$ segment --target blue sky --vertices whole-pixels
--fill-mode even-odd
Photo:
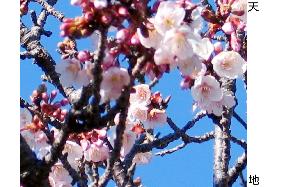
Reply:
[[[143,184],[147,187],[156,187],[160,186],[167,187],[177,186],[192,187],[203,187],[212,186],[213,174],[212,170],[213,166],[213,142],[212,140],[202,144],[190,144],[185,148],[175,153],[163,157],[157,156],[153,158],[150,164],[137,167],[136,176],[141,176]],[[154,87],[153,91],[159,90],[164,97],[170,95],[172,96],[167,112],[168,116],[171,117],[176,124],[181,128],[187,122],[192,119],[192,99],[189,91],[181,90],[179,85],[181,80],[180,73],[176,70],[168,74],[164,74],[158,85]],[[32,92],[41,82],[40,77],[42,73],[38,67],[32,64],[32,60],[25,60],[21,62],[20,88],[21,96],[27,100]],[[49,38],[42,36],[42,43],[53,57],[57,63],[60,62],[60,55],[55,51],[57,43],[63,39],[59,36],[59,22],[50,15],[44,29],[53,31],[53,35]],[[246,119],[246,93],[242,81],[238,79],[237,84],[237,91],[236,95],[239,103],[235,111],[244,119]],[[207,118],[200,120],[195,127],[188,132],[191,135],[201,135],[214,129],[213,123]],[[81,15],[80,9],[70,5],[68,0],[58,2],[55,8],[64,13],[66,17],[73,17]],[[246,139],[246,130],[233,118],[231,127],[231,131],[233,135],[239,138]],[[230,166],[234,164],[236,160],[243,152],[242,148],[232,143],[232,152]],[[78,42],[78,50],[90,49],[91,45],[90,39],[84,39]],[[173,131],[166,125],[156,129],[156,132],[161,132],[163,136]],[[35,9],[38,16],[40,9],[34,3],[30,3],[30,9]],[[28,27],[31,23],[30,18],[25,15],[24,21]],[[170,144],[170,148],[181,143],[181,141]],[[49,91],[55,88],[52,86],[48,85]],[[239,179],[234,186],[239,186]],[[108,186],[115,186],[111,182]],[[246,176],[246,169],[243,175]],[[160,150],[154,150],[155,153]]]

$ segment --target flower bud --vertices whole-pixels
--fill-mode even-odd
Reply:
[[[50,94],[50,102],[52,102],[54,98],[55,98],[57,94],[57,90],[53,90]]]
[[[140,44],[140,42],[139,38],[137,34],[134,34],[131,39],[130,42],[132,45],[136,45]]]
[[[234,32],[235,29],[234,28],[231,22],[227,22],[222,26],[222,30],[227,34],[230,34]]]
[[[80,62],[84,62],[89,60],[90,58],[90,53],[87,51],[79,51],[77,57],[77,58]]]
[[[67,106],[65,105],[69,104],[69,102],[67,98],[65,98],[60,101],[62,102],[60,102],[62,106]]]
[[[221,42],[217,42],[213,44],[215,53],[217,54],[221,52],[222,52],[223,48],[222,43]]]
[[[49,97],[47,93],[45,92],[44,91],[41,95],[42,98],[45,103],[48,103]]]
[[[129,16],[129,12],[128,11],[125,7],[121,6],[120,8],[119,6],[118,13],[118,14],[125,17]]]

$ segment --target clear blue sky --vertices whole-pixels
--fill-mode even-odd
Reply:
[[[141,176],[144,186],[149,187],[170,187],[174,186],[191,187],[208,187],[212,186],[213,177],[212,167],[213,169],[213,142],[212,140],[202,144],[190,144],[185,148],[175,153],[161,157],[156,156],[152,159],[151,164],[139,166],[136,172],[136,176]],[[179,86],[181,78],[178,71],[176,70],[169,74],[165,74],[158,84],[153,90],[155,91],[159,90],[163,96],[171,95],[172,97],[167,110],[167,113],[179,127],[183,127],[186,122],[192,119],[192,99],[189,91],[181,90]],[[20,88],[21,96],[27,100],[32,92],[41,82],[40,77],[42,73],[36,65],[32,65],[32,60],[21,61],[21,84]],[[55,51],[57,43],[63,39],[59,36],[59,22],[49,15],[45,29],[54,32],[50,38],[42,37],[42,43],[53,57],[57,63],[60,62],[60,55]],[[237,91],[236,95],[238,99],[238,105],[235,110],[242,118],[246,120],[246,93],[242,81],[238,79],[237,84]],[[71,6],[69,0],[64,0],[56,4],[55,8],[64,13],[66,17],[73,17],[81,15],[80,8]],[[201,135],[214,129],[213,123],[207,117],[199,122],[195,127],[188,132],[191,135]],[[231,127],[232,134],[237,137],[242,139],[246,139],[246,131],[234,118]],[[241,147],[232,143],[232,152],[230,166],[233,166],[236,160],[243,152]],[[78,50],[90,49],[91,43],[90,39],[84,39],[78,42]],[[155,129],[165,135],[173,131],[166,125]],[[39,15],[40,9],[34,3],[30,3],[30,9],[34,9]],[[30,27],[31,22],[29,17],[25,16],[24,21]],[[181,143],[181,141],[170,144],[170,148]],[[55,87],[48,85],[49,92]],[[234,187],[240,186],[238,179]],[[114,186],[114,183],[109,183],[109,186]],[[246,176],[246,169],[243,175]],[[154,150],[155,153],[160,150]]]

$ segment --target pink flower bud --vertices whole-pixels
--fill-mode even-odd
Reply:
[[[222,30],[227,34],[232,34],[230,33],[234,32],[235,29],[234,28],[231,22],[227,22],[222,26]]]
[[[222,43],[221,42],[218,42],[214,43],[214,50],[216,54],[220,53],[223,49]]]
[[[56,102],[52,105],[54,109],[57,109],[61,107],[62,106],[60,102]]]
[[[60,115],[58,118],[58,120],[62,122],[62,120],[63,122],[66,116],[64,115]]]
[[[49,97],[47,93],[45,92],[44,91],[41,95],[42,98],[45,103],[48,103]]]
[[[116,38],[119,43],[122,43],[123,42],[128,38],[129,34],[129,30],[127,29],[123,29],[119,30],[116,34]]]
[[[90,58],[90,53],[87,51],[79,51],[77,57],[77,58],[80,62],[84,62],[89,60]]]
[[[123,16],[127,17],[129,14],[128,10],[124,7],[119,7],[118,12],[121,16]]]
[[[61,110],[61,115],[65,115],[69,112],[65,109]]]
[[[57,90],[53,90],[50,95],[50,100],[52,103],[53,99],[57,96]]]
[[[67,36],[67,32],[64,31],[60,31],[60,36],[63,37]]]
[[[140,42],[139,38],[137,34],[134,34],[131,39],[130,42],[132,45],[136,45],[140,44]]]
[[[60,101],[62,102],[60,102],[62,106],[67,106],[65,105],[69,104],[69,102],[67,98],[65,98]]]

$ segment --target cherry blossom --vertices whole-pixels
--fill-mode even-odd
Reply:
[[[195,45],[193,47],[195,54],[196,54],[205,60],[208,60],[210,56],[214,50],[214,47],[209,38],[204,38],[201,40]]]
[[[53,187],[72,187],[71,182],[72,184],[72,178],[69,174],[67,170],[63,167],[62,163],[59,162],[52,166],[51,171],[49,174],[49,177],[48,177],[50,185]]]
[[[30,112],[29,113],[28,109],[24,108],[21,108],[20,113],[20,128],[22,128],[31,123],[32,121],[32,116]]]
[[[141,85],[137,85],[133,87],[135,90],[135,92],[130,94],[130,103],[144,103],[144,101],[147,105],[148,104],[150,103],[151,91],[149,87],[149,85],[145,84],[139,84]]]
[[[82,158],[83,154],[83,150],[81,146],[76,143],[72,141],[66,141],[66,142],[63,152],[62,152],[63,154],[68,153],[67,159],[70,165],[75,169],[77,169],[79,165],[79,160]]]
[[[103,103],[111,99],[117,99],[121,94],[123,87],[124,86],[128,85],[130,81],[130,78],[128,73],[126,69],[117,67],[110,67],[110,68],[103,72],[103,80],[102,80],[100,93],[102,98],[102,101]]]
[[[236,15],[246,23],[247,21],[247,1],[245,0],[235,0],[231,6],[232,9],[231,12]]]
[[[176,56],[180,59],[184,59],[192,57],[194,53],[193,49],[197,43],[201,40],[199,35],[193,32],[191,28],[187,25],[183,25],[177,28],[174,28],[168,31],[165,36],[162,44],[166,50]]]
[[[209,114],[213,113],[213,114],[217,116],[221,116],[222,115],[223,107],[225,107],[229,109],[233,107],[236,103],[234,96],[233,96],[228,92],[224,92],[223,95],[222,99],[219,101],[213,101],[209,103],[205,103],[199,102],[196,103],[197,107],[198,107],[203,110],[204,110]]]
[[[207,104],[213,101],[220,101],[222,98],[223,94],[219,83],[214,77],[210,75],[205,75],[207,76],[201,76],[196,79],[192,88],[191,89],[192,96],[194,100],[198,102]]]
[[[138,27],[137,32],[137,34],[139,38],[140,43],[145,47],[147,48],[151,48],[151,47],[156,49],[157,48],[158,48],[162,39],[162,37],[155,28],[151,29],[148,30],[148,36],[147,38],[143,36],[140,29]]]
[[[134,156],[133,161],[133,163],[140,164],[147,164],[151,161],[152,157],[152,153],[150,152],[146,152],[144,153],[138,153]]]
[[[178,60],[178,67],[183,76],[192,76],[198,72],[201,71],[202,67],[202,64],[200,58],[195,55],[191,58],[190,58],[183,60]]]
[[[166,32],[167,31],[180,25],[182,22],[185,16],[185,10],[182,8],[177,6],[175,2],[171,1],[164,1],[162,2],[161,2],[158,8],[157,13],[154,19],[154,25],[158,32],[162,35],[164,35]]]
[[[168,51],[168,50],[163,47],[159,48],[155,51],[154,57],[154,61],[156,65],[163,65],[167,64],[171,66],[170,67],[171,69],[175,67],[176,67],[176,62],[174,58],[174,55]]]
[[[91,143],[90,141],[86,140],[81,140],[81,144],[84,148],[84,156],[87,161],[99,162],[102,161],[107,160],[105,159],[109,158],[109,149],[107,145],[101,140],[98,139],[97,142],[95,142]]]
[[[70,59],[72,60],[66,60],[60,63],[56,64],[55,69],[56,67],[56,71],[60,74],[60,80],[63,85],[63,86],[67,87],[76,86],[80,87],[85,86],[87,86],[90,81],[92,77],[91,72],[93,65],[87,62],[83,70],[82,65],[78,60],[74,59]]]
[[[241,76],[246,70],[246,63],[244,59],[240,56],[240,54],[234,51],[223,51],[214,57],[212,61],[214,71],[221,77],[225,77],[231,79],[235,79]]]
[[[147,129],[152,129],[158,126],[159,125],[165,124],[167,122],[167,118],[166,111],[164,110],[162,110],[154,108],[148,113],[148,117],[147,119],[144,123],[144,127]]]

